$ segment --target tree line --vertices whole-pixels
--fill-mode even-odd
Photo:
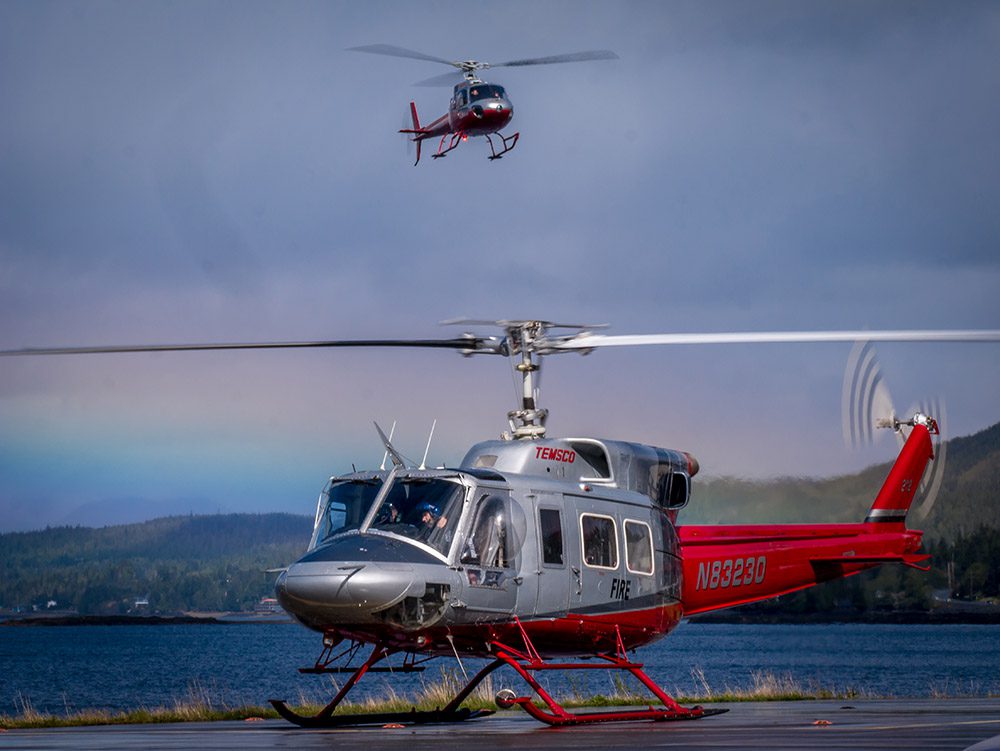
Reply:
[[[67,527],[0,535],[0,608],[43,609],[53,601],[58,609],[72,609],[84,614],[128,613],[136,610],[136,600],[149,600],[139,608],[149,612],[173,612],[189,610],[230,611],[251,611],[263,596],[272,596],[275,575],[265,570],[287,566],[305,551],[313,521],[308,517],[286,514],[234,514],[211,516],[170,517],[143,523],[100,528]]]

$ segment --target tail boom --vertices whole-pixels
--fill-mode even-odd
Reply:
[[[834,579],[853,575],[885,563],[900,563],[921,569],[930,556],[918,553],[923,532],[905,529],[905,517],[927,464],[932,455],[928,427],[916,424],[863,523],[850,524],[728,525],[685,525],[678,528],[683,564],[682,600],[684,613],[690,615],[776,597]]]

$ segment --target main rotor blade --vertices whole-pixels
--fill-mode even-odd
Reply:
[[[386,347],[455,349],[464,351],[489,353],[495,349],[495,343],[492,339],[473,337],[459,337],[454,339],[422,340],[392,339],[388,340],[340,340],[293,342],[211,343],[195,344],[127,345],[37,348],[27,348],[16,350],[0,350],[0,356],[51,355],[183,351],[309,348]]]
[[[449,72],[418,81],[412,86],[426,87],[453,86],[464,80],[462,73],[458,72]]]
[[[617,54],[608,50],[599,50],[595,51],[588,51],[543,57],[515,60],[494,64],[490,64],[489,68],[524,66],[598,60],[620,59]]]
[[[587,350],[598,347],[615,346],[714,344],[765,343],[851,342],[860,340],[906,342],[969,342],[1000,341],[1000,330],[857,330],[853,331],[818,331],[687,333],[636,335],[587,335],[550,343],[553,350]]]
[[[416,51],[391,45],[383,44],[374,44],[348,48],[347,51],[355,51],[381,55],[414,59],[435,62],[457,67],[456,63],[442,58],[429,55]]]

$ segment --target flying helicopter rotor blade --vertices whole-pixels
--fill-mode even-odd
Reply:
[[[543,57],[514,60],[489,65],[490,68],[503,67],[513,67],[586,61],[593,60],[605,60],[620,59],[617,54],[609,50],[594,50]]]
[[[547,345],[552,351],[567,350],[588,350],[599,347],[620,346],[722,344],[757,343],[796,343],[851,342],[860,340],[902,342],[975,342],[1000,341],[1000,330],[844,330],[840,331],[798,331],[691,333],[624,335],[606,335],[594,334],[550,340]]]
[[[411,85],[421,87],[453,86],[465,80],[463,74],[458,72],[449,72],[424,79]]]
[[[287,342],[207,343],[183,344],[153,344],[39,348],[33,347],[14,350],[0,350],[0,356],[103,354],[147,352],[269,349],[342,348],[384,347],[453,349],[465,352],[499,353],[499,342],[493,338],[465,336],[451,339],[432,339],[338,340]]]
[[[355,51],[381,55],[414,59],[440,63],[456,67],[461,67],[458,63],[438,57],[396,46],[385,44],[373,44],[347,48],[347,51]]]

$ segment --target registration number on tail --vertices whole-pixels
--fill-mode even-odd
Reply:
[[[750,557],[699,562],[696,584],[696,590],[706,590],[744,586],[759,584],[763,582],[766,570],[766,556]]]

